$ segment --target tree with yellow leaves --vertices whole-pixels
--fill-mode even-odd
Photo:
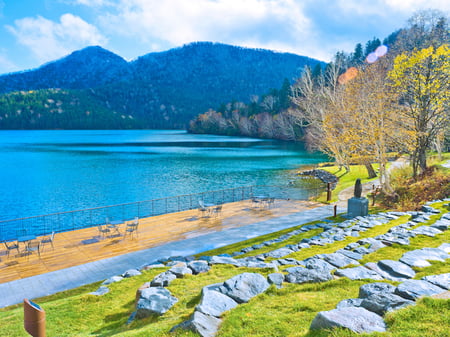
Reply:
[[[450,83],[450,51],[448,43],[437,48],[431,47],[399,55],[395,58],[393,68],[388,74],[390,85],[398,96],[399,107],[398,114],[410,121],[405,125],[410,133],[414,144],[411,154],[411,159],[414,177],[426,170],[427,166],[427,151],[439,135],[448,127],[449,121]]]

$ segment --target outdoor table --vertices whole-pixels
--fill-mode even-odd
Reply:
[[[123,221],[121,220],[113,220],[115,221],[110,221],[107,225],[108,228],[115,231],[120,236],[119,225],[123,223]]]
[[[28,242],[32,241],[33,240],[37,238],[35,237],[37,236],[29,234],[31,235],[26,235],[18,237],[17,240],[19,244],[22,243],[23,243],[25,247],[27,246]]]

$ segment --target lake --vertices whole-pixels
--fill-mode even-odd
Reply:
[[[179,130],[151,130],[57,131],[0,131],[0,171],[2,178],[0,186],[0,220],[10,219],[124,203],[244,186],[285,184],[295,178],[293,170],[302,165],[317,163],[326,160],[323,156],[307,153],[300,144],[248,138],[190,134]]]

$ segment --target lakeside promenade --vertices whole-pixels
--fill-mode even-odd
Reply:
[[[47,247],[40,259],[36,256],[29,257],[30,264],[27,268],[27,257],[20,257],[24,260],[12,266],[2,265],[2,272],[8,267],[18,268],[19,263],[24,270],[22,276],[8,281],[1,281],[0,288],[0,308],[23,302],[24,298],[37,298],[106,279],[112,276],[121,274],[129,269],[136,268],[159,259],[174,256],[197,254],[211,249],[238,242],[255,237],[328,217],[333,215],[333,206],[307,202],[277,200],[277,206],[269,210],[251,210],[246,202],[240,202],[224,205],[224,213],[220,219],[212,218],[209,227],[207,219],[198,219],[196,215],[188,213],[193,211],[189,211],[165,215],[156,220],[162,221],[164,216],[166,222],[159,232],[153,232],[153,239],[144,234],[146,228],[152,228],[143,224],[137,239],[113,238],[99,242],[104,243],[92,251],[92,256],[78,264],[66,267],[54,260],[51,248]],[[44,265],[41,261],[47,258],[54,263],[48,262],[48,266],[54,265],[54,271],[43,271],[49,267],[42,267],[38,273],[29,276],[25,276],[30,269],[31,262]],[[135,245],[132,251],[122,248]],[[58,236],[55,242],[55,251],[59,250],[57,244]],[[109,252],[109,256],[95,253],[103,252]],[[78,244],[79,248],[91,245]],[[172,218],[172,226],[170,226],[168,217]],[[71,261],[66,255],[63,261]],[[197,227],[184,227],[190,224]],[[204,224],[199,228],[199,222]],[[6,257],[2,257],[3,264]]]

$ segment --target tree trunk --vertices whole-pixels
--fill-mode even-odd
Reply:
[[[369,179],[377,177],[377,175],[371,163],[364,163],[365,166],[367,170],[368,176]]]

